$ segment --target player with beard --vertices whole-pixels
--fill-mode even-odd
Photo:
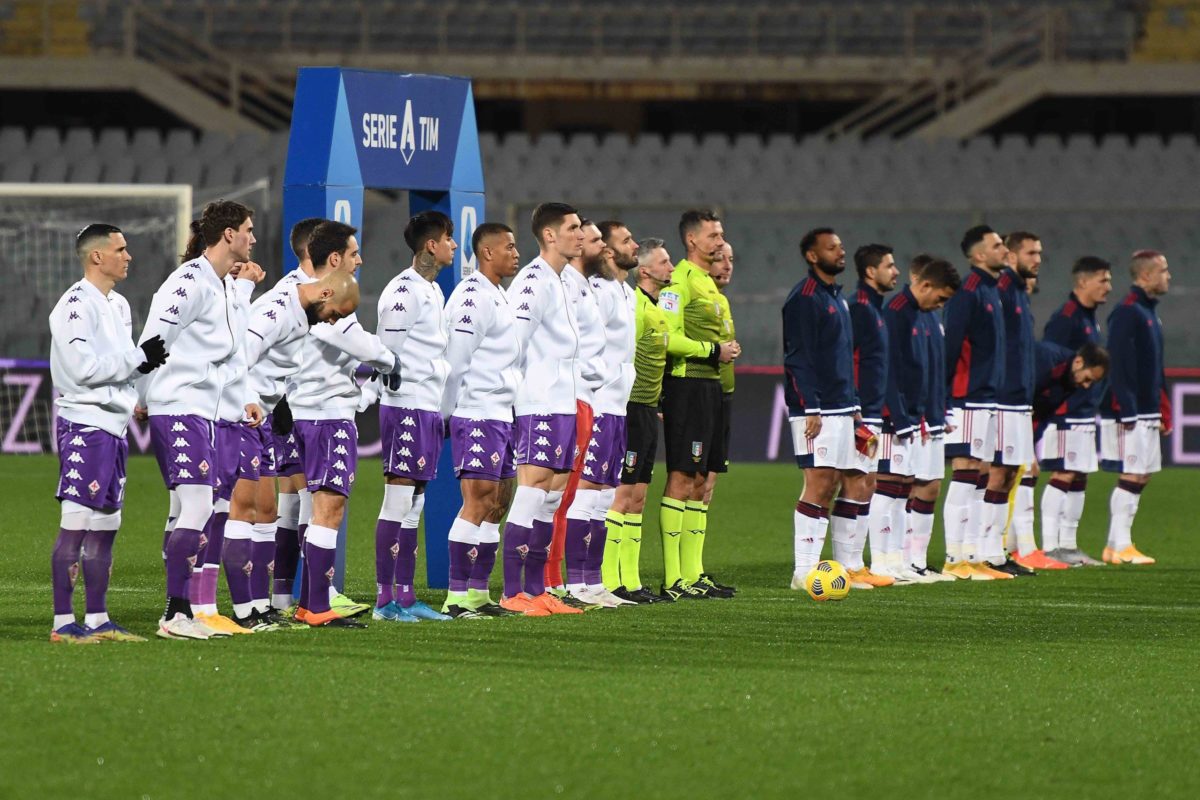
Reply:
[[[664,550],[664,595],[674,600],[728,596],[728,592],[714,592],[701,582],[701,556],[704,533],[702,506],[709,461],[721,431],[721,388],[718,363],[735,359],[741,353],[738,342],[721,342],[723,323],[719,292],[711,276],[714,263],[723,258],[724,236],[721,218],[709,209],[690,209],[680,217],[679,234],[687,255],[675,266],[670,284],[659,294],[659,305],[670,327],[668,372],[663,382],[663,415],[668,474],[660,509],[660,524]]]
[[[961,242],[961,250],[972,266],[959,291],[947,302],[944,315],[944,341],[947,399],[945,453],[954,470],[944,506],[948,573],[957,578],[977,580],[1012,579],[1011,574],[992,569],[983,558],[984,496],[989,479],[989,470],[996,451],[996,401],[1004,379],[1005,357],[1005,330],[1002,304],[996,285],[1006,262],[1007,250],[1001,237],[985,224],[968,229]]]
[[[790,292],[783,307],[784,388],[797,464],[804,472],[803,490],[794,510],[794,570],[791,582],[792,590],[803,590],[806,575],[819,562],[830,519],[830,506],[839,483],[860,481],[866,472],[856,440],[856,425],[860,409],[854,383],[854,340],[849,307],[835,278],[845,270],[845,249],[833,228],[815,228],[804,235],[799,249],[810,271]]]
[[[1088,475],[1097,471],[1096,420],[1103,388],[1097,385],[1071,396],[1066,408],[1046,420],[1041,439],[1040,465],[1052,473],[1041,499],[1042,547],[1043,557],[1072,566],[1100,566],[1103,562],[1084,553],[1077,544],[1077,532],[1083,511]],[[1102,340],[1101,329],[1096,317],[1097,307],[1106,302],[1112,287],[1111,265],[1107,260],[1093,256],[1083,256],[1072,267],[1073,289],[1068,300],[1048,319],[1042,341],[1075,350],[1088,342],[1099,344]],[[1019,558],[1029,566],[1037,567],[1022,554]]]
[[[615,545],[610,537],[604,559],[617,559],[619,572],[613,576],[611,564],[605,574],[605,585],[617,596],[640,604],[658,602],[665,598],[643,587],[640,575],[640,557],[643,517],[646,495],[653,471],[659,433],[659,409],[670,335],[667,321],[657,304],[658,293],[669,284],[674,267],[662,239],[650,238],[642,240],[639,248],[635,316],[634,380],[626,408],[626,444],[621,466],[620,485],[617,489],[610,519],[619,524],[620,540]]]

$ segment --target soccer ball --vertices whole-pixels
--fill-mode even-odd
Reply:
[[[805,589],[812,598],[817,601],[836,600],[842,600],[848,595],[850,588],[849,577],[844,567],[839,562],[831,560],[822,560],[806,576],[804,582]]]

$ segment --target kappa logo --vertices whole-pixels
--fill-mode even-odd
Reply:
[[[469,466],[475,468],[482,468],[483,466],[482,462],[478,458],[474,458],[469,462]]]
[[[81,475],[76,469],[72,468],[66,474],[66,479],[77,480],[81,479]]]
[[[543,421],[535,425],[535,430],[540,431],[549,431],[552,429],[547,422]]]
[[[546,462],[550,460],[548,456],[542,451],[538,451],[534,457],[534,460],[539,461]]]
[[[406,472],[411,472],[411,467],[407,461],[402,461],[398,466],[399,470]]]
[[[334,449],[334,453],[338,455],[348,455],[348,452],[344,446],[339,444]]]
[[[485,436],[481,429],[477,428],[473,428],[469,435],[473,438],[480,438]]]
[[[405,426],[411,427],[416,425],[415,421],[412,416],[407,416],[402,420],[401,424]]]
[[[330,480],[330,484],[336,486],[340,487],[344,485],[341,476],[334,475]]]
[[[490,457],[491,462],[494,466],[498,465],[500,461],[500,457],[497,452],[493,452]]]
[[[583,474],[587,476],[593,476],[594,474],[590,466],[585,466],[583,470]]]
[[[344,440],[349,439],[349,436],[344,429],[339,429],[334,433],[334,438]]]
[[[293,448],[289,454],[289,458],[294,459],[299,459],[298,449]]]
[[[469,452],[476,453],[480,453],[485,452],[480,443],[475,443],[469,448]]]
[[[177,432],[186,431],[186,426],[182,422],[177,421],[172,425],[171,432]]]
[[[186,291],[181,285],[172,293],[176,296],[186,299],[188,296]]]
[[[70,463],[81,464],[86,463],[85,460],[80,453],[73,451],[68,457],[67,459]]]
[[[175,463],[180,464],[184,464],[191,463],[191,458],[185,453],[181,452],[176,455]]]
[[[627,451],[625,455],[624,463],[626,467],[631,469],[636,466],[638,458],[636,451]]]
[[[414,438],[410,432],[405,431],[399,437],[401,441],[408,442],[413,442]]]
[[[174,440],[173,445],[175,447],[185,447],[189,444],[186,439],[182,437],[178,437]]]
[[[188,480],[192,479],[192,475],[189,471],[185,469],[181,469],[178,473],[178,478],[182,480]]]
[[[86,443],[82,436],[75,435],[70,441],[70,445],[80,447],[86,447]]]
[[[345,471],[346,467],[345,463],[341,459],[335,461],[331,468],[341,471]]]
[[[594,453],[589,450],[585,456],[585,462],[593,462],[597,459]]]
[[[81,496],[74,486],[69,485],[63,489],[63,494],[75,497]]]
[[[202,475],[207,475],[209,468],[209,463],[205,460],[203,460],[197,465]]]
[[[463,301],[462,306],[465,308],[474,308],[475,304],[473,300],[468,298]]]
[[[408,447],[402,447],[399,451],[399,455],[406,458],[411,457],[412,454]]]
[[[600,433],[601,431],[599,425],[594,423],[592,428],[592,432],[595,433]],[[596,440],[592,439],[593,443]]]
[[[401,312],[406,311],[406,307],[402,303],[398,302],[394,304],[392,310],[394,311]]]
[[[73,311],[69,314],[68,321],[77,320],[81,319],[80,315],[77,312]]]
[[[539,446],[548,447],[550,443],[549,439],[544,436],[540,436],[535,440],[534,445]]]
[[[402,284],[396,288],[396,293],[400,294],[404,294],[409,293],[409,288]]]
[[[81,301],[79,296],[74,294],[67,300],[68,304],[79,303]]]
[[[179,277],[183,280],[195,281],[195,276],[191,273],[184,273]]]
[[[266,317],[273,321],[277,321],[277,316],[275,311],[268,309],[265,313]]]
[[[471,324],[472,322],[470,315],[463,315],[459,320],[459,324]]]
[[[528,303],[523,303],[518,307],[517,311],[529,311],[530,307]]]
[[[166,311],[167,314],[178,316],[180,313],[179,307],[175,305],[171,305]]]
[[[531,295],[535,294],[534,289],[530,286],[527,285],[522,289],[521,294],[526,295]]]

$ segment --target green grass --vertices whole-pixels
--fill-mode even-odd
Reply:
[[[177,798],[195,797],[498,798],[786,797],[832,791],[837,796],[1181,797],[1200,791],[1194,759],[1199,738],[1200,556],[1188,508],[1197,473],[1177,469],[1156,477],[1143,499],[1135,530],[1137,543],[1161,560],[1156,567],[1079,570],[1002,583],[943,584],[853,593],[847,602],[818,604],[790,590],[791,515],[800,477],[790,466],[736,466],[717,488],[705,565],[742,589],[738,599],[597,612],[578,617],[396,626],[373,624],[365,631],[284,632],[206,643],[162,642],[77,648],[49,645],[49,557],[57,527],[53,458],[0,458],[4,514],[0,564],[0,797]],[[161,525],[166,499],[151,459],[135,457],[130,466],[125,522],[117,546],[111,606],[114,618],[148,636],[162,607]],[[352,512],[349,594],[363,599],[373,595],[373,518],[382,492],[374,461],[362,463]],[[1102,544],[1111,479],[1097,475],[1090,490],[1080,543],[1097,556]],[[660,575],[656,527],[648,513],[644,575]]]

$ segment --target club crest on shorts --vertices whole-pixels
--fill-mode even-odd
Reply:
[[[94,497],[98,492],[101,487],[99,483],[94,479],[87,486],[90,496]]]
[[[561,457],[563,451],[562,450],[561,446],[557,446],[554,452],[555,452],[556,457]]]
[[[817,448],[816,453],[820,458],[826,458],[828,451],[827,447],[822,446],[822,447]]]
[[[634,468],[636,466],[638,457],[636,451],[627,451],[625,455],[624,462],[625,466],[630,469]]]
[[[497,466],[500,462],[501,458],[497,452],[493,452],[490,457],[491,462],[493,466]]]
[[[983,441],[982,439],[977,438],[972,440],[972,447],[977,449],[982,447]]]
[[[1078,454],[1074,451],[1068,451],[1066,455],[1067,460],[1073,461],[1077,459]]]
[[[1005,453],[1008,457],[1012,455],[1014,451],[1014,447],[1010,445],[1005,447]]]
[[[426,459],[423,455],[417,459],[417,466],[419,470],[423,470],[426,463]]]
[[[201,475],[207,475],[209,470],[209,465],[207,460],[202,460],[197,466],[200,471]]]

